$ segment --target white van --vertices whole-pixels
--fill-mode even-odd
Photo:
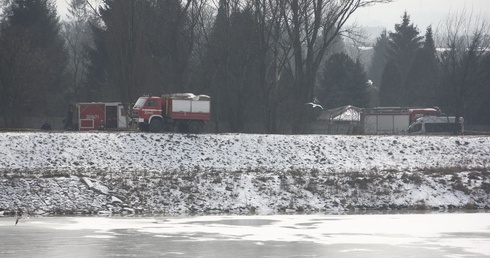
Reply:
[[[456,117],[452,116],[425,116],[418,118],[415,122],[411,124],[407,131],[408,134],[415,135],[423,134],[440,135],[463,134],[464,128],[464,121],[463,117],[459,117],[459,123],[455,123]]]

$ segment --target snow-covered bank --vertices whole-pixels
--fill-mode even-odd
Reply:
[[[227,134],[184,135],[180,134],[103,133],[0,133],[0,213],[8,213],[18,208],[27,209],[34,213],[161,212],[172,214],[223,212],[237,213],[314,212],[355,209],[434,208],[469,207],[490,208],[490,137],[419,137],[397,136],[283,135]]]
[[[444,167],[490,167],[490,137],[438,137],[380,136],[304,135],[294,136],[290,135],[216,134],[193,135],[171,134],[117,133],[0,133],[0,170],[44,170],[67,171],[155,171],[159,172],[176,170],[183,171],[218,169],[228,171],[258,170],[267,171],[284,171],[294,169],[316,169],[332,172],[348,172],[392,170],[400,171]]]

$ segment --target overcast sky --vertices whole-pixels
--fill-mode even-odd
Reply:
[[[460,13],[465,7],[468,14],[472,12],[476,15],[481,15],[482,18],[489,20],[490,14],[490,0],[396,0],[395,2],[387,4],[378,4],[370,7],[359,9],[354,13],[354,17],[357,21],[358,25],[370,27],[384,27],[390,30],[394,30],[394,25],[401,22],[404,11],[407,11],[410,16],[412,22],[423,32],[430,24],[435,29],[439,24],[443,20],[451,13]]]
[[[395,2],[387,4],[379,4],[369,7],[360,9],[355,12],[352,21],[357,19],[358,25],[368,27],[384,27],[389,30],[393,30],[396,23],[400,23],[404,11],[407,11],[410,16],[413,23],[418,26],[421,32],[424,32],[427,26],[432,25],[434,30],[441,21],[451,13],[457,13],[466,8],[469,14],[472,10],[474,14],[480,15],[488,20],[490,19],[490,0],[395,0]],[[68,0],[56,0],[59,10],[59,15],[63,18],[66,14],[66,9]]]

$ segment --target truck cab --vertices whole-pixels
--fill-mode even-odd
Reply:
[[[160,97],[143,96],[139,98],[134,105],[132,111],[132,116],[133,122],[138,124],[140,130],[145,131],[149,130],[150,121],[155,117],[162,118],[162,101]]]

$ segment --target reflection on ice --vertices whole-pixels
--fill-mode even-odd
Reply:
[[[271,253],[270,257],[307,256],[325,257],[332,255],[339,257],[356,257],[361,254],[393,256],[402,251],[415,257],[425,257],[490,256],[490,213],[459,213],[449,214],[334,215],[285,215],[263,216],[225,216],[129,218],[125,217],[113,217],[33,218],[15,229],[5,218],[0,218],[0,229],[15,237],[32,237],[30,233],[38,231],[60,236],[59,240],[70,251],[71,245],[85,241],[93,241],[83,244],[89,246],[96,257],[118,252],[138,257],[147,257],[153,254],[184,257],[200,256],[205,257],[258,257],[265,253]],[[11,246],[7,244],[7,251],[26,247],[21,245]],[[73,237],[72,241],[64,239],[66,235]]]
[[[115,236],[111,235],[87,235],[83,237],[92,238],[115,238]]]
[[[369,249],[363,249],[353,248],[355,249],[341,250],[338,252],[345,253],[356,252],[360,252],[364,253],[370,251]]]
[[[218,241],[226,239],[228,241],[252,241],[256,243],[262,243],[270,241],[301,242],[309,242],[325,245],[343,244],[418,245],[422,244],[428,247],[440,247],[449,246],[462,248],[467,251],[490,255],[490,214],[485,213],[477,214],[427,214],[405,215],[355,215],[343,216],[309,215],[253,216],[254,217],[232,216],[216,216],[173,218],[71,218],[72,223],[63,225],[57,228],[67,230],[94,229],[104,232],[122,229],[129,229],[163,238],[179,238],[188,241]],[[344,252],[357,252],[361,250],[353,249]]]

